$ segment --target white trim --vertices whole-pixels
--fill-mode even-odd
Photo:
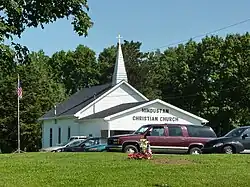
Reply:
[[[159,148],[157,149],[179,149],[188,150],[189,148],[188,147],[184,147],[172,146],[150,146],[151,148],[155,149]]]
[[[99,118],[89,119],[83,119],[85,118],[77,119],[77,118],[73,121],[76,123],[81,123],[91,121],[96,121],[105,120],[103,118]]]
[[[47,120],[59,119],[66,118],[66,119],[75,118],[75,116],[71,115],[64,115],[66,116],[62,116],[48,117],[42,118],[38,118],[38,121]]]
[[[156,103],[157,103],[157,102],[162,104],[168,107],[180,112],[196,119],[202,122],[202,123],[206,123],[210,122],[205,119],[195,115],[191,113],[179,108],[174,106],[159,99],[157,99],[137,106],[123,111],[106,117],[105,116],[104,120],[108,120],[107,121],[112,119],[113,118],[129,112],[140,108],[149,105]]]
[[[110,118],[113,118],[129,112],[143,107],[151,104],[155,103],[156,100],[152,100],[152,101],[142,104],[132,108],[128,109],[112,115],[106,117],[103,119],[108,121],[112,119]]]
[[[80,117],[80,114],[84,111],[86,110],[94,104],[96,103],[105,97],[119,87],[123,84],[126,84],[129,88],[135,92],[140,96],[147,101],[150,99],[147,98],[137,90],[134,88],[127,82],[123,80],[105,93],[103,94],[95,100],[86,106],[75,114],[73,115],[76,117]]]

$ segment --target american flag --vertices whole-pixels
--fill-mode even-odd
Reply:
[[[18,84],[17,93],[19,98],[21,99],[22,97],[22,89],[20,80],[18,78]]]

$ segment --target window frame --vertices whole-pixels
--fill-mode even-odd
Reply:
[[[246,134],[249,136],[245,137],[246,138],[250,138],[250,128],[246,128],[248,129],[245,129],[241,135],[242,136]],[[249,131],[249,133],[246,133],[246,131]]]
[[[182,126],[167,126],[167,133],[168,131],[167,136],[170,137],[184,137],[185,136],[183,130]],[[176,136],[170,135],[170,128],[179,128],[181,131],[181,135]]]
[[[165,126],[153,126],[149,129],[148,130],[147,135],[149,133],[148,137],[149,136],[153,137],[151,134],[154,128],[163,128],[163,135],[155,136],[158,137],[166,136],[166,130]]]
[[[198,127],[190,126],[186,126],[188,135],[189,137],[200,138],[216,138],[216,136],[215,132],[212,132],[210,128],[206,127]],[[210,133],[210,134],[208,137],[207,135],[209,131]],[[194,135],[197,133],[197,136]],[[198,132],[195,132],[196,130]],[[195,131],[193,131],[194,129]],[[194,132],[191,132],[192,131]]]

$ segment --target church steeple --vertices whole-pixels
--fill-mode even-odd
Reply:
[[[112,80],[112,84],[113,86],[117,84],[123,80],[126,81],[128,81],[125,65],[123,56],[122,52],[121,43],[121,38],[122,38],[119,34],[118,36],[118,49],[116,61],[113,75]]]

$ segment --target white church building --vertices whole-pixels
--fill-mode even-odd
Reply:
[[[42,147],[49,147],[66,142],[70,136],[97,136],[108,137],[113,135],[129,133],[133,132],[143,125],[148,124],[162,124],[166,123],[203,125],[207,123],[208,121],[191,113],[158,99],[154,100],[150,100],[133,87],[128,82],[122,51],[120,37],[119,37],[117,57],[112,80],[112,83],[85,88],[74,94],[65,101],[59,104],[54,108],[49,111],[43,116],[38,119],[42,121]]]

